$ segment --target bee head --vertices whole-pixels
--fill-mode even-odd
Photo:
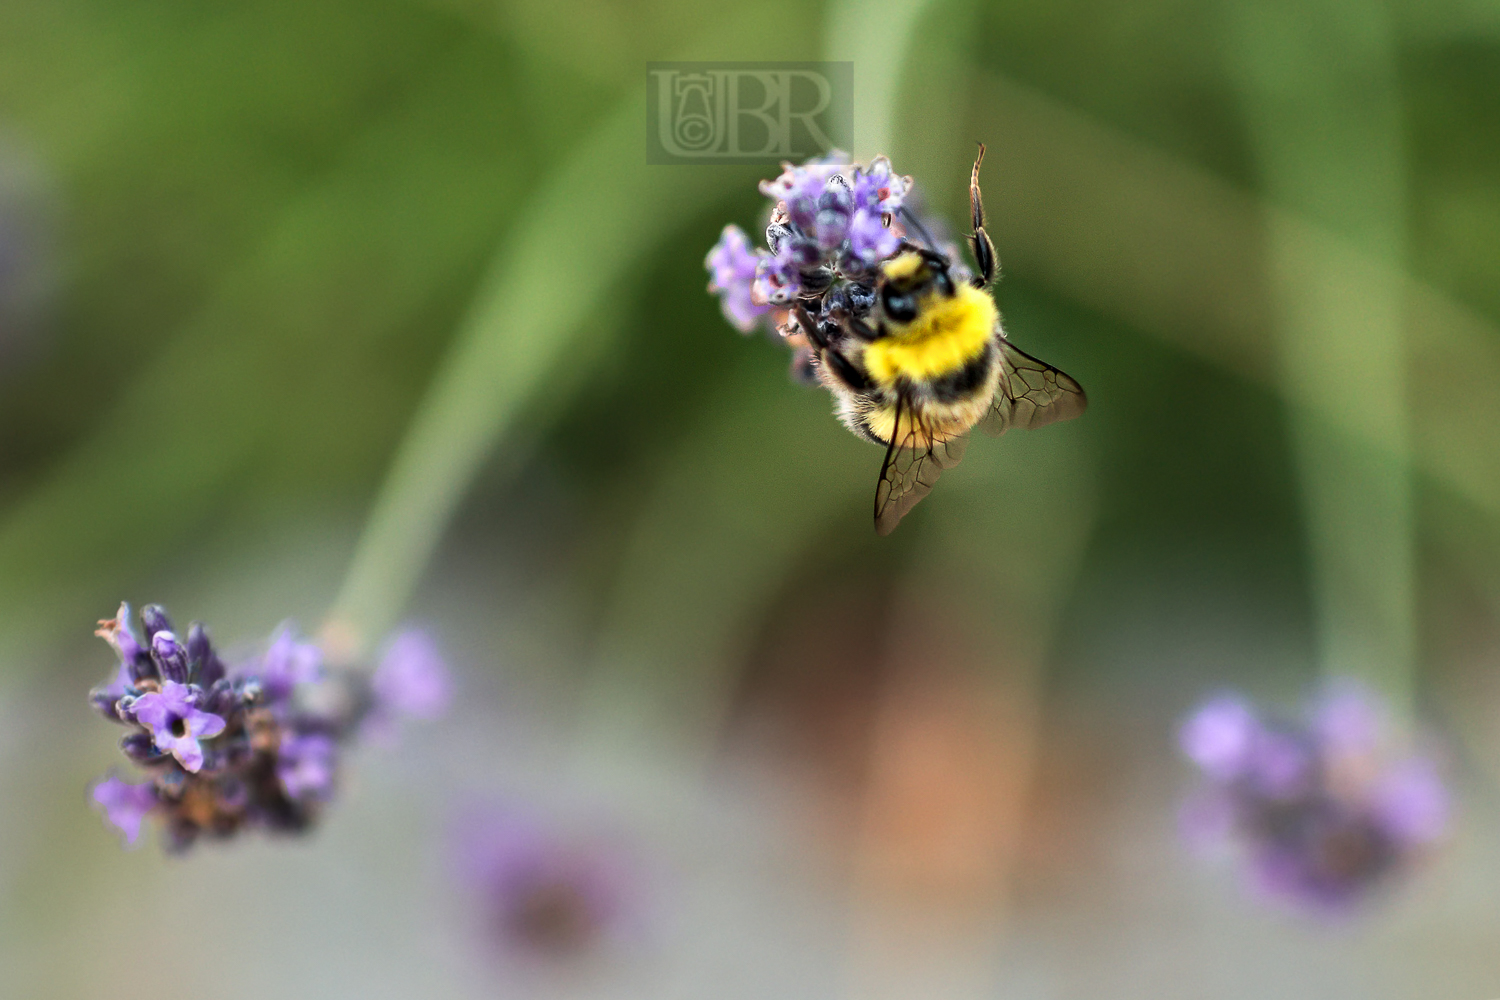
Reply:
[[[955,295],[955,287],[949,272],[948,260],[941,255],[922,248],[909,247],[882,264],[877,289],[877,298],[881,309],[887,319],[897,324],[913,322],[928,298],[935,296],[950,298]]]

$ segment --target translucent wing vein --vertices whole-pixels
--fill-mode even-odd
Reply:
[[[876,531],[880,536],[888,535],[911,509],[930,492],[943,470],[951,468],[960,461],[967,443],[966,434],[937,442],[906,400],[898,397],[892,434],[877,485],[874,509]]]
[[[1013,428],[1032,429],[1081,416],[1087,405],[1087,398],[1080,384],[1065,373],[1029,355],[1002,339],[1000,343],[1002,372],[1000,382],[989,411],[979,425],[990,435],[998,436]]]

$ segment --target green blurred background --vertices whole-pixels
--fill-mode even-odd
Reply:
[[[409,1],[195,4],[19,1],[0,8],[0,747],[0,994],[18,997],[524,995],[823,997],[1500,996],[1500,620],[1500,3],[951,3],[797,4]],[[962,220],[974,140],[987,142],[986,197],[1005,277],[997,293],[1013,341],[1078,377],[1092,400],[1082,421],[975,446],[889,540],[873,536],[868,512],[880,455],[836,425],[824,394],[792,384],[783,347],[733,333],[704,289],[703,257],[726,221],[756,228],[766,168],[646,166],[643,65],[650,59],[853,60],[857,155],[889,154],[936,208]],[[123,598],[208,622],[221,644],[252,643],[284,618],[368,646],[399,619],[428,623],[450,653],[468,696],[440,731],[355,760],[344,800],[307,843],[240,843],[180,861],[121,851],[86,805],[86,787],[117,755],[83,696],[112,663],[90,628]],[[1462,813],[1449,850],[1350,924],[1332,930],[1241,900],[1232,876],[1181,851],[1173,810],[1191,775],[1173,756],[1172,725],[1197,698],[1227,685],[1290,701],[1328,672],[1360,674],[1447,740]],[[516,980],[497,967],[443,872],[441,832],[454,801],[495,793],[615,817],[653,872],[642,944],[582,970]]]

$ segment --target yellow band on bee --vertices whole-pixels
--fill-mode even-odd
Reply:
[[[973,286],[962,285],[951,298],[934,293],[922,300],[913,323],[891,329],[891,335],[867,344],[862,356],[865,369],[877,383],[889,387],[900,377],[913,381],[928,381],[956,372],[983,352],[997,322],[998,312],[991,297]]]

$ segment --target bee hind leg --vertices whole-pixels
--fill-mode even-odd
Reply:
[[[979,171],[985,152],[985,145],[979,142],[977,156],[971,173],[970,194],[973,232],[969,240],[979,272],[971,281],[975,287],[984,288],[993,282],[997,267],[994,246],[984,227],[984,213],[979,183]]]

